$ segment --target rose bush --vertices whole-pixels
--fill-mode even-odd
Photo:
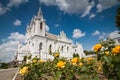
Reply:
[[[93,49],[96,53],[97,55],[98,61],[101,61],[102,63],[102,69],[105,76],[109,79],[120,80],[120,45],[116,45],[114,41],[112,39],[108,39],[106,40],[102,40],[97,44],[93,47]]]
[[[45,61],[46,60],[42,60],[36,57],[31,60],[31,62],[24,64],[22,66],[19,72],[24,79],[25,80],[41,80],[43,77],[49,80],[51,76],[51,80],[81,80],[79,79],[83,80],[87,80],[87,79],[91,80],[95,79],[99,79],[98,74],[97,72],[98,68],[95,64],[96,60],[95,58],[80,58],[77,56],[78,57],[73,57],[73,58],[69,60],[65,58],[60,58],[59,55],[60,53],[59,52],[55,52],[55,53],[50,54],[54,56],[54,60],[49,60],[49,59]]]
[[[114,80],[120,80],[120,45],[116,45],[114,41],[110,39],[106,39],[108,40],[102,40],[94,46],[93,45],[93,50],[97,55],[97,57],[95,58],[90,57],[86,58],[79,58],[79,55],[73,54],[73,58],[72,59],[62,58],[59,57],[60,53],[58,52],[52,53],[54,52],[50,51],[50,54],[55,57],[54,58],[53,60],[43,60],[36,57],[31,60],[30,57],[25,57],[26,63],[24,61],[19,72],[24,79],[25,80],[42,80],[40,79],[45,78],[47,80],[98,80],[105,79],[103,78],[104,76],[106,80],[107,79]]]

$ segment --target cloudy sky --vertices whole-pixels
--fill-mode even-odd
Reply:
[[[54,34],[59,35],[59,32],[63,30],[66,34],[68,38],[72,39],[75,44],[77,42],[82,43],[84,50],[91,50],[92,46],[98,42],[100,38],[101,39],[104,39],[109,33],[113,33],[117,31],[116,27],[115,26],[115,18],[117,9],[119,6],[119,2],[116,0],[0,0],[0,60],[5,61],[9,61],[13,59],[14,58],[14,54],[16,51],[18,42],[19,43],[24,43],[26,28],[27,24],[29,24],[33,16],[36,15],[39,8],[40,6],[42,9],[43,15],[46,21],[47,27],[47,31]]]

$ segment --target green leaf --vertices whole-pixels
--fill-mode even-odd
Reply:
[[[81,69],[81,71],[86,71],[88,69],[84,66],[82,66]]]
[[[34,77],[37,78],[38,78],[38,76],[35,72],[34,74]]]
[[[94,80],[100,80],[98,75],[97,74],[94,78]]]
[[[111,57],[107,56],[103,56],[104,60],[109,63],[111,63]]]
[[[58,79],[61,77],[62,73],[61,71],[57,71],[55,75],[55,78]]]

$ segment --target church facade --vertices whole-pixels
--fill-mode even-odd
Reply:
[[[63,30],[62,32],[61,30],[60,35],[55,35],[50,33],[46,31],[46,26],[45,19],[43,17],[42,12],[40,7],[37,14],[37,15],[32,18],[30,23],[27,27],[26,31],[26,35],[25,44],[20,44],[18,45],[17,54],[17,60],[22,61],[24,56],[28,55],[32,55],[32,58],[36,56],[40,58],[41,59],[45,59],[43,60],[49,59],[53,59],[53,58],[49,53],[50,49],[53,52],[59,51],[60,53],[60,57],[72,58],[74,52],[75,53],[79,54],[80,57],[84,57],[86,55],[83,53],[83,49],[81,44],[79,43],[78,43],[75,45],[73,45],[72,40],[67,38],[67,37]]]

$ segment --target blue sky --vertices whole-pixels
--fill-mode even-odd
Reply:
[[[113,32],[117,30],[117,29],[115,26],[115,18],[117,9],[119,6],[119,2],[116,0],[0,0],[0,46],[0,59],[4,61],[8,61],[13,59],[15,51],[16,51],[17,45],[19,42],[22,43],[24,42],[25,35],[27,24],[29,24],[33,16],[36,15],[39,8],[40,6],[42,9],[43,15],[46,21],[47,27],[48,32],[58,35],[62,30],[66,33],[67,37],[73,40],[75,44],[76,41],[77,42],[82,43],[84,50],[91,50],[92,46],[96,44],[99,40],[100,39],[104,39],[108,34]],[[12,54],[12,58],[11,56]]]

